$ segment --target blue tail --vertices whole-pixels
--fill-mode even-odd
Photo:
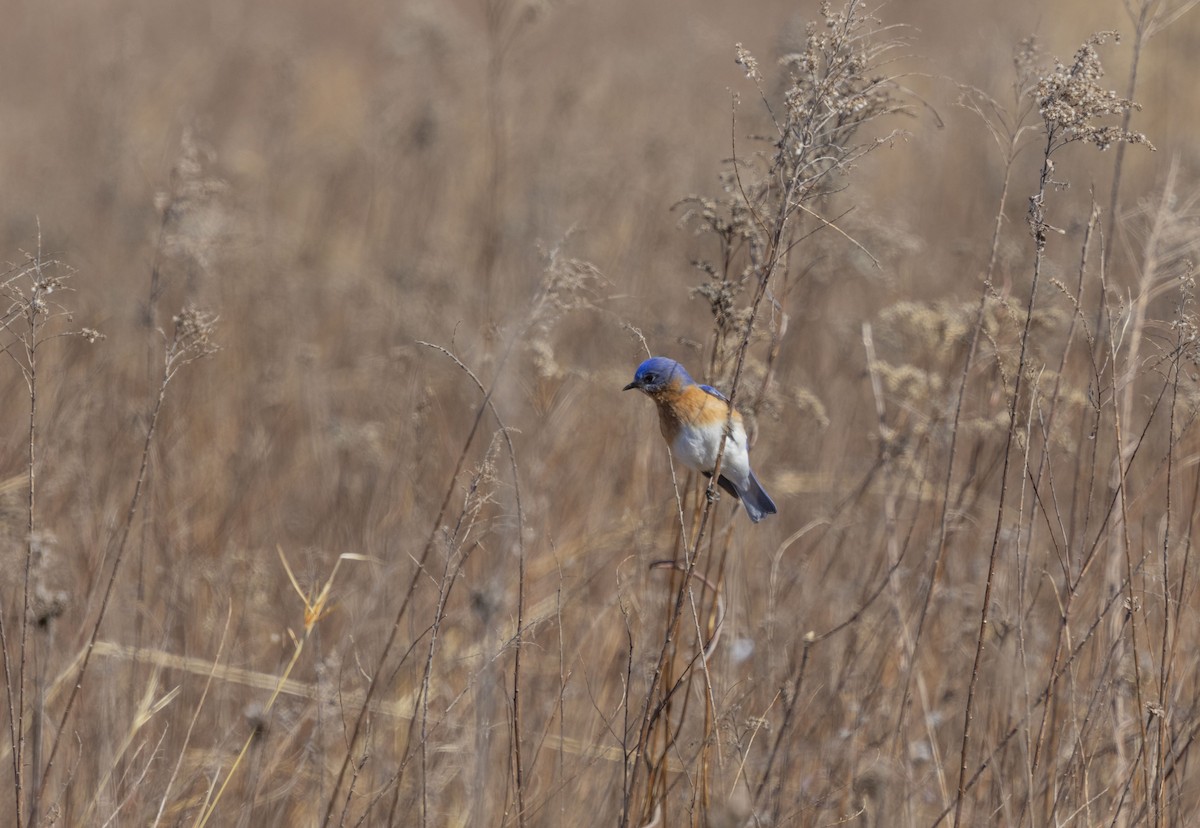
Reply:
[[[768,515],[777,514],[777,507],[760,483],[752,471],[749,475],[747,486],[745,490],[739,490],[723,475],[717,480],[721,487],[733,494],[740,499],[751,521],[757,523]]]

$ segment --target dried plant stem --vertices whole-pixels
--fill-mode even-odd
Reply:
[[[755,789],[753,799],[756,809],[763,796],[772,777],[773,768],[780,755],[784,741],[790,730],[802,697],[801,690],[814,638],[811,634],[803,637],[801,641],[801,655],[794,676],[786,686],[784,713],[779,729],[779,733],[769,754],[761,779]],[[772,820],[772,824],[779,824],[778,818]],[[775,806],[778,810],[778,799]]]
[[[379,688],[384,665],[393,648],[405,615],[429,556],[435,544],[438,531],[455,489],[455,482],[465,463],[468,452],[486,409],[486,404],[481,404],[477,408],[471,429],[465,439],[448,486],[421,555],[418,560],[406,592],[390,629],[388,637],[377,661],[349,738],[343,760],[331,791],[330,799],[321,825],[328,826],[337,803],[337,797],[352,759],[355,748],[373,698]]]
[[[320,591],[313,598],[306,595],[299,587],[280,548],[279,556],[290,581],[305,603],[303,622],[303,635],[298,638],[293,634],[293,651],[262,711],[264,717],[270,712],[287,682],[318,622],[327,613],[334,579],[343,560],[366,560],[363,556],[355,554],[342,554],[337,559]],[[245,740],[242,747],[217,791],[207,803],[197,823],[197,828],[203,828],[212,817],[230,783],[236,774],[251,746],[261,735],[257,728],[253,728]]]
[[[159,328],[158,319],[159,301],[165,288],[163,274],[165,247],[169,224],[174,211],[169,208],[160,211],[160,215],[153,256],[149,270],[149,281],[143,320],[144,332],[151,338]],[[136,558],[136,589],[135,598],[138,606],[144,606],[146,579],[145,565],[147,541],[145,527],[150,526],[153,507],[153,500],[143,513],[143,529]],[[146,381],[149,386],[157,380],[156,355],[152,349],[146,349]],[[135,613],[133,638],[135,646],[143,646],[144,613]],[[159,474],[165,472],[160,465]]]
[[[513,755],[518,824],[524,827],[527,817],[524,801],[524,768],[521,746],[521,717],[520,688],[522,639],[524,627],[525,575],[524,514],[516,453],[512,442],[510,429],[506,427],[490,395],[474,372],[452,353],[443,347],[424,342],[418,343],[437,350],[449,358],[468,375],[484,398],[497,423],[506,445],[514,489],[514,498],[517,511],[518,585],[516,627],[512,643],[514,648],[514,666],[512,700],[513,708]]]
[[[513,639],[514,657],[512,741],[513,775],[518,824],[523,826],[527,818],[524,801],[525,793],[521,741],[520,688],[520,660],[524,618],[525,560],[523,533],[524,519],[520,495],[519,473],[510,431],[503,422],[491,396],[475,374],[448,349],[425,342],[419,344],[438,350],[449,358],[470,377],[482,395],[497,422],[508,451],[518,514],[518,592],[517,625]],[[422,822],[427,818],[426,787],[426,756],[429,686],[439,627],[444,617],[449,592],[465,565],[471,550],[467,550],[458,560],[452,574],[448,572],[443,575],[433,624],[430,630],[430,645],[424,671],[420,698],[422,789]],[[457,537],[460,531],[456,528],[453,536]],[[477,479],[472,485],[472,489],[479,484]]]
[[[12,759],[12,777],[13,791],[17,793],[13,803],[18,828],[22,825],[20,811],[20,765],[17,748],[17,708],[13,701],[13,686],[12,673],[8,664],[8,637],[4,624],[4,613],[0,612],[0,648],[4,649],[4,674],[5,696],[8,703],[8,739],[10,739],[10,750],[8,754]]]
[[[997,563],[1008,489],[1008,476],[1012,447],[1016,432],[1016,414],[1023,381],[1029,338],[1041,273],[1047,228],[1044,215],[1044,201],[1050,178],[1052,166],[1050,156],[1054,145],[1052,137],[1048,134],[1043,157],[1037,194],[1031,201],[1031,223],[1035,240],[1035,253],[1032,279],[1016,374],[1009,406],[999,497],[980,614],[980,621],[964,710],[964,725],[960,756],[958,790],[954,808],[954,827],[960,826],[966,790],[969,750],[975,697],[988,625],[995,570]]]
[[[3,665],[5,677],[6,696],[9,719],[10,755],[13,764],[16,820],[18,826],[23,815],[21,794],[22,790],[21,765],[17,748],[18,741],[16,731],[18,719],[14,702],[14,685],[10,669],[8,640],[3,621],[4,612],[0,612],[0,647],[3,651]]]
[[[678,677],[672,676],[684,606],[692,606],[697,629],[700,621],[691,587],[707,538],[710,552],[705,571],[712,571],[713,539],[705,537],[714,523],[714,505],[734,408],[746,365],[747,353],[764,299],[783,271],[791,249],[799,243],[794,225],[804,214],[814,216],[821,226],[845,234],[835,223],[825,219],[803,203],[834,191],[832,180],[888,138],[856,145],[852,139],[858,128],[899,108],[890,94],[890,79],[872,75],[896,41],[873,42],[869,15],[858,0],[849,0],[839,12],[823,4],[824,29],[817,22],[808,27],[805,50],[786,59],[792,81],[783,115],[777,115],[766,97],[754,58],[738,45],[738,60],[757,87],[779,136],[764,177],[744,183],[734,134],[733,158],[726,181],[726,197],[720,201],[695,197],[685,200],[697,209],[693,216],[705,232],[714,232],[720,244],[721,264],[699,262],[712,281],[696,290],[710,302],[715,326],[710,371],[719,365],[732,373],[728,384],[729,418],[719,443],[703,506],[699,508],[692,532],[683,542],[683,571],[668,609],[664,635],[636,725],[637,741],[627,753],[631,765],[625,780],[621,825],[640,824],[662,812],[665,780],[657,771],[663,764],[647,757],[663,758],[672,741],[670,727],[658,732],[676,689],[695,679],[690,668],[702,659],[703,644]],[[700,751],[700,778],[692,782],[701,814],[706,800],[708,752]],[[734,297],[746,287],[752,288],[750,299],[735,311]],[[638,810],[642,770],[649,771],[643,806]],[[712,698],[711,683],[706,673],[707,697]],[[657,754],[650,747],[664,739]]]
[[[492,407],[491,403],[496,383],[495,378],[492,385],[483,390],[483,398],[477,406],[470,429],[464,441],[438,511],[408,586],[372,675],[348,740],[344,757],[331,791],[322,826],[329,826],[338,796],[374,695],[378,690],[384,665],[393,648],[405,615],[437,539],[438,532],[456,488],[456,481],[464,466],[471,446],[484,416]],[[496,378],[501,375],[517,338],[513,336],[497,363]],[[427,343],[422,344],[442,350],[450,357],[449,352]],[[396,782],[398,795],[399,778]],[[393,798],[393,809],[396,802]]]
[[[958,446],[959,429],[967,385],[973,365],[984,323],[984,315],[995,269],[1014,162],[1018,152],[1021,133],[1019,129],[1012,132],[1005,157],[1003,182],[997,207],[987,267],[984,278],[966,357],[960,374],[950,435],[950,442],[939,521],[937,548],[927,576],[923,599],[912,641],[912,651],[908,667],[904,676],[893,749],[898,751],[907,713],[911,677],[916,668],[925,625],[944,559],[949,528],[950,494]],[[939,781],[944,788],[944,772],[939,762]]]
[[[448,559],[440,582],[437,603],[434,610],[434,619],[429,630],[429,644],[422,674],[421,689],[415,704],[420,709],[415,711],[410,721],[415,724],[419,721],[420,737],[419,741],[420,755],[420,824],[425,827],[428,823],[429,810],[428,793],[428,715],[430,683],[439,640],[439,634],[450,592],[461,571],[461,567],[472,551],[468,549],[463,551],[452,571],[451,566],[452,557]],[[460,526],[467,514],[469,498],[458,518]],[[472,490],[479,484],[477,476],[470,486]],[[410,724],[410,742],[413,728]],[[409,755],[407,746],[404,755]]]
[[[528,815],[525,798],[525,767],[522,749],[521,663],[525,617],[526,583],[526,559],[524,545],[524,520],[520,497],[520,492],[515,454],[508,431],[502,427],[509,452],[514,483],[514,493],[518,514],[517,534],[518,538],[518,585],[516,626],[512,644],[514,651],[512,689],[512,748],[518,825],[522,828],[527,824]]]
[[[150,416],[133,493],[117,538],[109,578],[78,669],[49,752],[40,787],[34,791],[34,799],[38,798],[51,770],[90,662],[124,557],[134,520],[140,504],[147,473],[151,449],[169,384],[183,366],[216,352],[217,346],[209,339],[216,318],[190,307],[183,310],[175,319],[175,334],[164,350],[161,377]]]
[[[30,302],[27,312],[29,332],[25,341],[26,375],[29,403],[27,470],[28,487],[26,536],[19,649],[18,694],[16,728],[17,732],[15,753],[18,770],[16,784],[17,828],[21,828],[22,790],[25,761],[25,733],[27,645],[30,613],[31,579],[34,548],[36,474],[35,470],[37,438],[36,420],[37,410],[37,342],[39,334],[39,313]],[[33,792],[28,801],[29,825],[36,825],[38,820],[38,792],[35,780]]]
[[[14,759],[15,765],[15,803],[17,828],[22,826],[23,808],[26,804],[29,824],[36,825],[39,820],[40,769],[33,769],[32,781],[25,778],[26,756],[25,718],[27,710],[26,699],[29,640],[28,633],[31,614],[31,578],[34,558],[36,517],[38,377],[38,353],[48,312],[46,297],[51,291],[43,271],[41,231],[39,222],[36,256],[31,257],[25,269],[32,282],[28,300],[19,304],[19,317],[23,318],[27,330],[18,338],[23,351],[23,360],[15,359],[25,382],[28,395],[26,531],[20,627],[16,710],[12,710],[10,688],[10,715],[15,715]],[[41,723],[43,695],[39,689],[35,694],[37,701],[29,713],[32,718],[34,738],[38,741],[33,750],[35,761],[41,761]],[[8,653],[5,641],[5,669],[8,676]],[[29,794],[27,804],[23,800],[23,794]]]
[[[1134,590],[1132,551],[1128,525],[1129,515],[1128,509],[1127,468],[1122,461],[1125,454],[1126,441],[1122,429],[1122,414],[1118,407],[1114,407],[1113,428],[1115,443],[1118,448],[1117,464],[1118,478],[1117,483],[1120,508],[1117,514],[1119,533],[1118,539],[1123,548],[1127,591],[1127,609],[1130,655],[1133,667],[1136,708],[1133,717],[1138,721],[1140,738],[1137,756],[1134,760],[1131,777],[1140,765],[1143,776],[1146,796],[1151,793],[1150,772],[1146,752],[1148,747],[1146,725],[1143,713],[1145,709],[1140,662],[1138,654],[1137,618],[1140,611],[1139,602]],[[1102,285],[1105,289],[1105,306],[1109,324],[1108,347],[1110,380],[1115,393],[1118,387],[1116,372],[1116,343],[1118,336],[1116,325],[1107,301],[1107,288],[1102,270]],[[1140,339],[1140,323],[1135,328],[1135,339]],[[1127,396],[1132,394],[1131,386],[1127,391]],[[1136,350],[1130,359],[1135,359]]]
[[[164,372],[152,411],[142,451],[139,470],[134,489],[118,539],[109,578],[75,680],[72,685],[48,755],[43,779],[48,778],[69,719],[83,682],[113,590],[123,557],[132,525],[139,505],[148,466],[150,452],[170,377],[169,373]],[[35,797],[41,792],[35,792]]]
[[[652,726],[666,699],[656,705],[654,701],[674,647],[684,606],[690,595],[690,584],[700,556],[700,550],[717,495],[716,482],[719,478],[729,429],[728,423],[722,436],[694,538],[689,544],[691,551],[685,554],[686,571],[674,600],[662,646],[647,692],[642,714],[638,740],[631,759],[634,764],[628,782],[622,816],[621,825],[625,828],[631,825],[633,793],[637,783],[642,761],[652,733]],[[760,279],[742,341],[737,351],[737,359],[730,391],[728,396],[731,422],[734,402],[757,311],[771,274],[769,269],[764,276]]]
[[[191,737],[206,699],[223,654],[232,616],[233,607],[230,603],[220,640],[200,696],[188,725],[177,759],[160,798],[160,803],[154,820],[151,824],[151,828],[155,828],[161,822],[172,788],[182,766]]]
[[[1096,632],[1123,596],[1128,586],[1127,582],[1122,580],[1119,588],[1113,591],[1104,602],[1084,633],[1069,651],[1066,657],[1061,663],[1054,666],[1049,681],[1032,704],[1032,708],[1038,708],[1050,701],[1052,690],[1073,665],[1091,641]],[[1008,728],[996,742],[992,749],[962,786],[962,790],[971,790],[991,765],[993,760],[1004,751],[1012,740],[1028,726],[1028,718],[1024,714]],[[959,807],[957,803],[942,811],[932,823],[930,828],[936,828]]]
[[[1091,238],[1099,217],[1099,209],[1093,200],[1082,244],[1074,309],[1056,375],[1055,385],[1051,397],[1050,413],[1044,431],[1048,436],[1052,431],[1059,400],[1061,380],[1071,347],[1080,314],[1078,304],[1082,296],[1083,282],[1086,271]],[[1051,663],[1051,674],[1063,651],[1063,647],[1069,645],[1069,626],[1078,583],[1073,583],[1069,557],[1065,562],[1064,583],[1066,595],[1062,602],[1057,644]],[[1050,704],[1044,708],[1032,747],[1029,765],[1031,776],[1038,769],[1050,715]],[[1049,466],[1049,450],[1043,452],[1037,477],[1040,482],[1044,472]],[[1052,680],[1047,686],[1048,698],[1053,696],[1054,685]],[[1064,542],[1068,538],[1064,529]]]
[[[27,408],[24,473],[9,482],[25,484],[23,560],[20,588],[18,629],[15,655],[10,649],[9,631],[0,618],[0,635],[9,717],[11,754],[14,773],[13,788],[14,825],[39,823],[40,768],[44,709],[43,677],[46,654],[29,632],[34,613],[35,591],[33,581],[34,566],[45,561],[38,549],[38,464],[40,460],[39,406],[41,393],[39,369],[41,347],[48,341],[71,334],[50,331],[51,321],[69,317],[69,312],[50,295],[63,289],[72,272],[51,272],[66,269],[60,262],[43,258],[41,230],[39,221],[36,254],[25,254],[25,261],[0,275],[0,301],[4,302],[0,323],[0,333],[11,338],[0,342],[0,355],[11,361],[25,385]],[[30,678],[31,664],[36,662],[35,675]]]
[[[422,672],[421,689],[414,700],[406,746],[403,752],[404,764],[408,762],[414,732],[419,726],[420,802],[421,825],[426,825],[429,817],[428,782],[429,697],[435,659],[438,649],[440,632],[445,617],[447,603],[452,590],[478,543],[462,548],[460,539],[465,540],[469,535],[477,517],[477,500],[484,473],[481,467],[472,477],[455,525],[448,535],[449,551],[438,587],[438,593],[432,622],[427,631],[429,642]],[[394,815],[400,788],[397,783],[391,810]],[[457,547],[457,557],[453,554]]]
[[[1018,143],[1022,133],[1018,130],[1012,136],[1005,162],[1001,191],[993,229],[993,234],[989,250],[988,263],[984,278],[985,289],[983,297],[987,298],[986,286],[992,283],[998,258],[1001,235],[1003,227],[1005,210],[1007,206],[1013,167],[1019,148]]]
[[[1177,446],[1175,430],[1180,376],[1180,361],[1183,357],[1182,335],[1178,335],[1176,349],[1170,364],[1172,396],[1169,412],[1169,420],[1163,540],[1162,545],[1163,617],[1161,639],[1154,786],[1150,793],[1153,804],[1155,826],[1166,825],[1166,804],[1163,778],[1166,762],[1166,743],[1169,735],[1167,724],[1167,707],[1169,703],[1173,662],[1172,633],[1176,630],[1171,623],[1170,554],[1172,503],[1172,490],[1174,483],[1174,457]]]
[[[656,705],[655,699],[675,645],[684,606],[691,594],[690,585],[700,557],[701,547],[717,498],[717,484],[720,474],[735,403],[747,352],[759,309],[783,251],[784,234],[796,205],[798,181],[793,178],[788,181],[780,203],[780,213],[775,219],[771,241],[764,267],[756,282],[745,325],[736,353],[736,360],[728,394],[729,406],[728,420],[719,444],[713,471],[709,479],[705,500],[693,538],[685,546],[685,571],[674,599],[658,659],[647,690],[642,712],[638,739],[631,757],[633,768],[628,778],[620,824],[625,828],[631,825],[633,797],[642,763],[652,732],[652,725],[669,699],[670,693]]]

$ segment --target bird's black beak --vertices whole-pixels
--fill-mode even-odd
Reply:
[[[623,390],[626,391],[640,388],[641,387],[636,380],[624,386]]]

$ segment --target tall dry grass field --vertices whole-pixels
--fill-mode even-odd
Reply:
[[[840,3],[613,2],[127,2],[7,3],[0,35],[0,258],[0,572],[0,779],[3,825],[1189,826],[1200,822],[1200,617],[1194,537],[1200,503],[1200,340],[1194,262],[1200,259],[1200,108],[1196,107],[1200,17],[1193,0]],[[780,513],[757,525],[670,459],[649,401],[620,391],[648,353],[669,355],[732,397],[755,431],[754,465]]]

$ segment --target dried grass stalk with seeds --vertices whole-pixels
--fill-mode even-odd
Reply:
[[[64,736],[68,735],[68,727],[75,704],[83,685],[123,562],[146,482],[151,450],[169,385],[183,367],[218,352],[219,347],[214,338],[217,316],[189,305],[173,317],[173,332],[169,336],[161,331],[157,332],[163,341],[160,379],[150,412],[138,470],[124,520],[110,542],[108,553],[102,561],[108,568],[109,572],[90,633],[79,659],[78,670],[73,670],[74,677],[45,761],[44,774],[50,773]],[[32,792],[35,805],[41,793],[40,786]]]
[[[75,272],[70,266],[44,255],[39,231],[37,251],[0,275],[0,299],[6,303],[0,319],[0,351],[18,372],[28,394],[26,477],[27,484],[25,546],[16,670],[10,662],[9,638],[0,613],[0,635],[10,727],[10,745],[14,776],[15,825],[22,826],[26,817],[31,825],[39,822],[39,791],[43,774],[43,724],[45,696],[45,677],[42,668],[34,678],[28,675],[31,660],[43,665],[48,653],[30,652],[31,648],[43,649],[39,639],[30,640],[30,622],[48,636],[51,623],[61,612],[67,598],[60,593],[48,597],[40,578],[34,583],[35,570],[44,568],[45,551],[38,555],[40,532],[37,509],[37,488],[39,465],[39,359],[50,341],[65,337],[78,337],[91,344],[104,337],[90,328],[71,329],[72,312],[60,302]]]
[[[863,4],[852,0],[839,9],[823,2],[819,19],[806,25],[803,46],[778,60],[783,94],[773,97],[756,58],[739,43],[736,48],[737,61],[753,84],[773,133],[768,148],[745,157],[736,137],[741,126],[735,109],[733,159],[720,177],[722,192],[717,198],[691,196],[681,201],[681,223],[715,242],[716,254],[693,262],[707,279],[691,292],[708,303],[713,319],[707,374],[736,404],[744,370],[751,365],[758,388],[751,392],[755,410],[764,404],[787,315],[782,299],[799,272],[791,263],[804,255],[804,241],[815,232],[839,231],[835,218],[823,215],[834,195],[846,186],[857,161],[896,137],[897,131],[871,135],[876,122],[905,111],[900,85],[887,71],[892,54],[903,45],[895,29],[883,26]],[[696,657],[679,645],[680,623],[687,606],[697,646],[704,652],[719,628],[713,615],[721,599],[718,586],[707,611],[701,611],[691,584],[703,559],[705,583],[720,584],[725,568],[729,534],[719,552],[714,547],[716,531],[705,537],[714,513],[715,485],[710,481],[706,498],[697,501],[694,520],[680,523],[678,552],[680,576],[672,578],[673,602],[657,663],[637,719],[636,740],[627,748],[631,768],[625,781],[622,825],[640,824],[661,811],[668,793],[667,760],[676,747],[689,707],[675,699],[691,697],[694,681],[702,690],[705,724],[690,794],[691,806],[702,811],[709,806],[715,702],[705,656]],[[760,361],[751,355],[751,347],[764,339],[769,343]],[[760,329],[760,313],[765,300],[770,308],[765,329]],[[718,479],[724,440],[711,481]],[[700,554],[707,539],[709,555]]]

